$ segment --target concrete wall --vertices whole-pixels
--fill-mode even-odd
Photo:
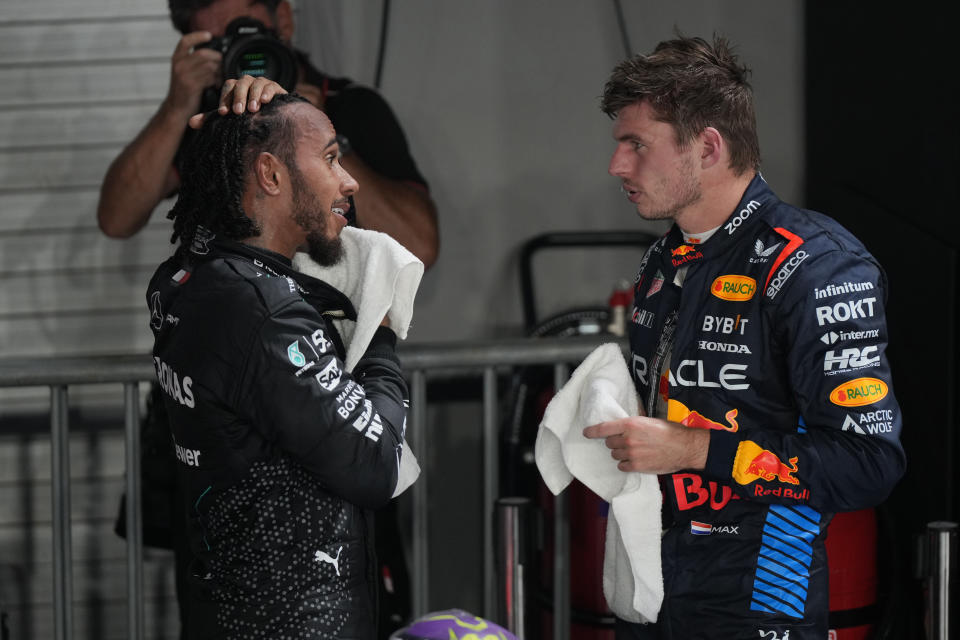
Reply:
[[[558,0],[554,2],[408,0],[392,3],[381,89],[403,123],[420,168],[430,182],[440,212],[441,257],[422,282],[411,341],[469,339],[521,333],[518,249],[532,235],[561,230],[664,229],[639,220],[606,170],[613,147],[610,120],[598,110],[599,96],[611,68],[625,56],[614,3]],[[803,19],[801,2],[684,0],[680,2],[627,1],[622,3],[632,50],[646,53],[678,28],[687,35],[711,36],[714,32],[730,37],[753,72],[752,81],[756,94],[764,175],[781,197],[800,204],[803,187]],[[320,66],[367,84],[374,84],[382,3],[339,2],[299,2],[301,42]],[[618,277],[632,278],[639,259],[636,251],[588,249],[545,253],[533,264],[541,317],[575,306],[604,304]]]

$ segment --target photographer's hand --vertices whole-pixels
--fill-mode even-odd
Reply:
[[[190,117],[199,110],[204,88],[219,83],[222,55],[214,50],[196,46],[211,40],[211,34],[205,31],[187,34],[180,39],[172,55],[169,90],[158,110],[133,141],[129,143],[111,164],[102,183],[97,210],[98,225],[107,236],[121,238],[132,236],[146,225],[154,209],[162,199],[170,196],[179,187],[179,176],[172,165]]]
[[[288,93],[285,89],[275,82],[264,77],[256,77],[245,75],[238,79],[229,79],[224,83],[216,112],[221,115],[226,115],[231,109],[234,113],[241,114],[246,110],[252,113],[258,111],[261,104],[269,102],[276,95]],[[206,116],[214,112],[194,114],[189,120],[189,127],[199,129],[202,125]]]
[[[196,47],[211,40],[211,33],[204,31],[188,33],[181,38],[172,56],[170,84],[164,106],[169,112],[177,114],[185,120],[198,111],[200,107],[203,91],[206,87],[218,85],[220,79],[222,56],[220,52],[207,48]]]

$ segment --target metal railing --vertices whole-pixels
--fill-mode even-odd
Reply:
[[[431,377],[468,372],[479,373],[482,379],[483,500],[484,616],[495,620],[501,597],[497,587],[495,563],[495,507],[499,497],[498,422],[498,373],[517,366],[552,365],[557,389],[569,376],[569,363],[577,363],[603,342],[612,341],[610,335],[566,338],[521,339],[466,343],[402,345],[398,353],[410,384],[411,407],[408,440],[421,461],[429,460],[426,413],[427,383]],[[68,387],[75,385],[119,383],[123,386],[126,476],[126,496],[139,496],[140,468],[139,383],[155,379],[154,363],[145,355],[91,357],[0,359],[0,387],[48,387],[51,391],[51,439],[55,640],[72,639],[72,572],[68,436]],[[429,612],[429,583],[427,507],[431,476],[427,467],[412,488],[412,529],[411,568],[413,615],[417,617]],[[126,514],[127,545],[128,617],[129,638],[136,640],[144,637],[142,514],[139,500],[128,499]],[[569,637],[569,544],[565,495],[556,500],[554,567],[554,637],[563,640]]]

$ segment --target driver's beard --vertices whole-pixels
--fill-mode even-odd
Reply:
[[[331,266],[336,264],[343,258],[343,246],[339,235],[332,237],[327,237],[327,219],[323,212],[323,204],[309,189],[304,178],[298,168],[290,165],[289,171],[293,193],[293,220],[306,232],[307,252],[313,261],[322,266]]]

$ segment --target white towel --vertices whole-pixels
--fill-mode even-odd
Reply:
[[[638,415],[637,397],[619,345],[611,343],[599,347],[589,354],[547,406],[539,429],[535,447],[536,463],[547,486],[556,496],[575,478],[611,504],[607,525],[603,573],[604,595],[610,608],[618,617],[631,622],[655,622],[663,599],[663,585],[660,550],[661,538],[661,495],[656,475],[620,471],[602,439],[588,439],[581,434],[584,427],[605,421]]]
[[[424,271],[424,265],[420,260],[390,236],[376,231],[345,227],[340,235],[343,246],[343,258],[335,265],[328,267],[317,264],[306,253],[296,253],[292,265],[299,271],[323,281],[345,294],[357,310],[357,322],[334,321],[346,347],[345,369],[351,371],[365,352],[374,334],[385,316],[389,317],[390,327],[400,339],[406,339],[412,318],[415,296]],[[404,439],[394,498],[416,481],[420,471],[416,458]]]
[[[424,271],[424,265],[420,260],[389,235],[376,231],[345,227],[340,235],[343,246],[343,259],[335,265],[328,267],[318,265],[304,253],[295,254],[292,265],[299,271],[322,280],[347,296],[357,310],[356,324],[347,321],[337,322],[337,328],[347,345],[346,370],[351,371],[365,351],[373,335],[385,316],[389,317],[390,327],[400,339],[406,339],[412,318],[415,295]]]

